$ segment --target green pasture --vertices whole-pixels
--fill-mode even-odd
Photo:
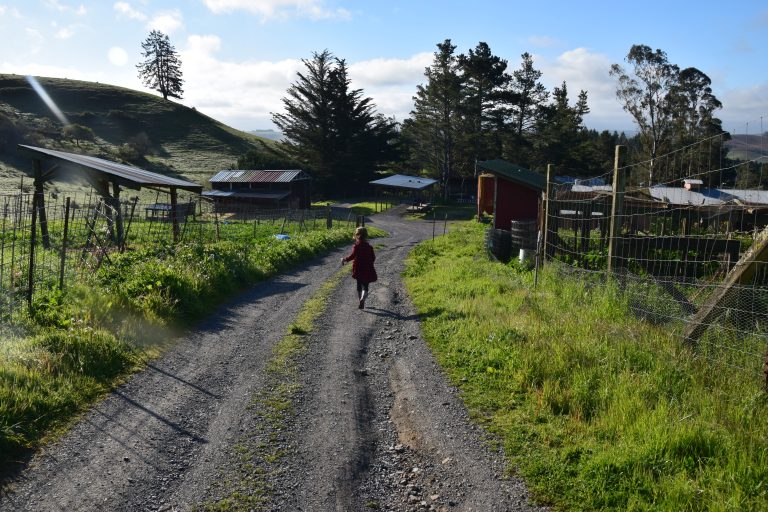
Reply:
[[[540,274],[536,288],[532,271],[488,261],[483,245],[483,227],[473,222],[417,247],[408,260],[405,280],[422,318],[425,337],[476,419],[495,434],[508,455],[510,473],[524,478],[538,500],[561,510],[718,510],[768,510],[768,400],[761,371],[766,338],[742,339],[723,329],[709,333],[707,342],[693,350],[680,342],[678,325],[650,323],[637,318],[623,288],[587,274],[566,272],[567,267],[548,265]]]

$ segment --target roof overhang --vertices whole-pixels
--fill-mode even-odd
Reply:
[[[434,185],[437,181],[433,179],[397,174],[392,176],[369,182],[372,185],[405,189],[416,190],[423,190]]]
[[[135,167],[91,156],[19,144],[19,148],[22,152],[31,154],[33,158],[55,162],[59,164],[64,163],[64,167],[58,167],[52,175],[60,175],[68,165],[84,169],[86,178],[93,182],[100,183],[109,182],[131,189],[152,188],[165,188],[185,190],[198,193],[202,192],[202,186],[186,180],[174,178]]]
[[[279,200],[283,199],[289,196],[290,192],[285,191],[275,192],[253,192],[233,191],[212,190],[201,193],[203,197],[212,199],[223,198],[250,199],[256,199]]]

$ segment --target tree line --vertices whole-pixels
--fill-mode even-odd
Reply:
[[[723,107],[712,91],[710,77],[695,67],[682,68],[670,62],[665,51],[640,44],[631,46],[623,65],[614,63],[606,73],[616,81],[616,97],[638,128],[635,135],[586,128],[583,118],[590,112],[587,90],[572,94],[565,81],[548,91],[530,53],[522,53],[519,66],[513,70],[506,59],[494,54],[487,42],[480,42],[465,53],[459,53],[449,38],[438,44],[413,98],[415,105],[408,118],[399,123],[377,112],[374,102],[360,89],[352,89],[347,62],[324,49],[303,60],[304,68],[282,98],[283,112],[271,114],[274,123],[285,136],[278,153],[268,154],[255,150],[239,159],[239,167],[297,167],[310,171],[320,192],[357,193],[381,172],[394,171],[437,178],[446,199],[452,190],[459,192],[476,177],[478,161],[501,158],[542,173],[548,164],[554,164],[558,173],[575,177],[603,175],[612,169],[616,144],[629,146],[635,181],[649,186],[700,174],[709,186],[724,179],[738,181],[736,176],[715,175],[707,171],[723,167],[727,135],[715,113]],[[154,30],[142,45],[146,60],[137,67],[146,84],[167,96],[181,97],[180,61],[165,35]],[[659,156],[678,151],[684,156],[674,172],[658,163]]]

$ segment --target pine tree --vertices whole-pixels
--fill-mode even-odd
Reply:
[[[289,155],[313,173],[319,186],[329,192],[358,192],[361,186],[368,182],[380,164],[394,158],[395,140],[397,136],[395,122],[377,114],[371,98],[363,97],[362,90],[350,88],[350,81],[345,61],[334,57],[328,50],[314,54],[312,60],[303,60],[306,71],[298,73],[298,80],[288,88],[286,97],[282,98],[284,113],[273,113],[273,121],[280,129],[285,137],[284,148]]]
[[[508,100],[506,89],[512,77],[506,72],[508,62],[493,54],[486,43],[480,41],[474,50],[470,49],[467,55],[459,55],[458,60],[463,79],[464,92],[462,96],[462,141],[466,146],[467,158],[473,170],[475,161],[495,158],[501,153],[500,131],[503,125],[503,120],[508,114]]]
[[[444,197],[448,197],[449,191],[448,187],[450,179],[456,174],[459,163],[457,156],[458,152],[457,141],[461,123],[460,108],[462,100],[462,78],[458,69],[458,60],[454,53],[456,48],[449,38],[439,44],[432,65],[425,70],[426,84],[418,86],[410,121],[403,127],[408,135],[417,159],[424,163],[430,172],[438,178],[443,189]]]
[[[137,65],[139,77],[146,86],[161,93],[166,101],[170,97],[181,99],[183,93],[182,82],[181,62],[175,49],[170,43],[168,36],[157,30],[152,30],[147,38],[141,45],[143,50],[142,55],[146,60]]]

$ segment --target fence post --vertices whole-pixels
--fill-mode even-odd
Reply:
[[[551,185],[552,177],[554,173],[554,167],[551,163],[547,165],[546,177],[545,198],[543,234],[543,244],[544,254],[541,263],[545,265],[548,248],[548,235],[550,211],[550,205]]]
[[[609,273],[615,271],[617,264],[619,239],[623,222],[622,216],[626,181],[626,170],[622,168],[622,164],[623,154],[625,147],[618,144],[615,148],[615,153],[613,183],[613,191],[609,238],[607,265]]]
[[[28,282],[27,299],[28,307],[32,310],[32,301],[34,278],[35,249],[36,241],[36,229],[38,209],[38,193],[33,193],[32,204],[32,217],[31,222],[30,245],[28,276]]]
[[[68,237],[68,232],[70,209],[70,197],[67,197],[65,204],[65,215],[62,242],[60,261],[59,290],[63,290],[64,286],[64,278]]]

